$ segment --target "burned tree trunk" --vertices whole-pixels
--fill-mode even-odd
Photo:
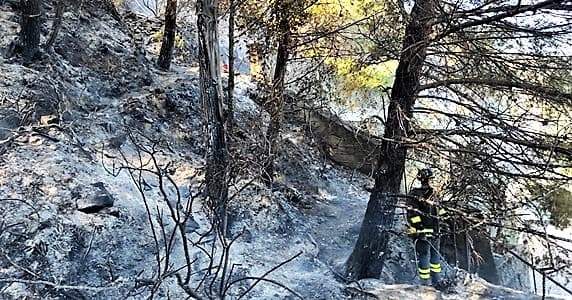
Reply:
[[[265,163],[263,177],[267,183],[272,183],[275,169],[274,166],[274,161],[278,152],[279,144],[279,136],[283,120],[284,100],[284,84],[289,54],[290,29],[288,17],[285,9],[282,8],[280,22],[280,37],[277,52],[276,62],[270,96],[266,105],[266,109],[270,115],[270,123],[266,132],[266,140],[268,144],[268,156]]]
[[[50,51],[51,51],[55,43],[57,37],[61,28],[65,6],[65,0],[58,0],[55,9],[55,18],[53,24],[52,29],[46,43],[45,42],[44,48]]]
[[[420,76],[426,55],[428,40],[431,33],[431,22],[435,14],[435,0],[421,0],[415,2],[406,31],[395,79],[392,89],[391,98],[381,151],[374,176],[375,180],[375,185],[370,197],[365,215],[355,247],[346,264],[346,274],[353,279],[376,278],[381,274],[385,256],[388,250],[389,232],[393,226],[394,216],[402,177],[404,173],[407,150],[405,140],[409,131],[412,114],[412,109],[416,100],[416,91],[420,83]]]
[[[498,272],[492,249],[491,241],[486,230],[470,230],[471,224],[462,220],[452,220],[448,222],[452,232],[445,234],[441,239],[441,247],[440,252],[449,264],[453,265],[472,273],[477,273],[482,278],[493,284],[499,284],[499,279]]]
[[[199,59],[201,99],[204,107],[206,123],[207,143],[207,155],[206,186],[209,204],[213,212],[214,221],[221,233],[225,235],[227,227],[228,169],[229,162],[222,105],[223,101],[223,96],[220,69],[220,62],[217,23],[217,0],[199,0],[196,4],[199,45]]]
[[[168,0],[166,5],[165,18],[165,22],[163,38],[159,56],[158,59],[157,64],[159,68],[166,71],[169,70],[172,59],[173,51],[175,43],[176,34],[177,26],[176,22],[177,16],[177,0]]]
[[[234,52],[235,44],[234,38],[235,8],[235,0],[229,0],[229,25],[228,38],[229,42],[228,69],[227,107],[226,123],[228,132],[232,132],[232,128],[234,120],[234,101],[233,97],[235,82]]]
[[[479,259],[475,259],[477,263],[475,264],[476,268],[476,273],[480,275],[481,278],[483,278],[491,283],[496,284],[500,284],[497,267],[494,259],[494,255],[492,251],[492,247],[490,239],[488,237],[488,232],[478,231],[476,230],[471,232],[472,237],[473,241],[474,250],[479,257]]]
[[[21,0],[20,4],[22,16],[21,17],[19,39],[19,48],[25,61],[27,62],[33,60],[37,55],[39,51],[40,39],[41,15],[41,0]]]

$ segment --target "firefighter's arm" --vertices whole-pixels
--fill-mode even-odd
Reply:
[[[439,218],[439,219],[444,220],[449,219],[451,217],[449,211],[441,205],[437,207],[437,214]]]
[[[421,215],[418,211],[412,210],[411,213],[408,213],[408,224],[412,227],[417,228],[421,228],[422,223],[422,219]]]
[[[410,222],[412,221],[408,221],[408,226],[406,230],[406,233],[409,235],[415,235],[418,231],[424,229],[422,228],[422,224],[421,222],[415,223]]]
[[[416,233],[418,229],[422,229],[422,218],[420,210],[418,208],[418,204],[417,206],[418,200],[415,198],[410,198],[407,204],[407,221],[408,225],[407,234],[414,234]]]

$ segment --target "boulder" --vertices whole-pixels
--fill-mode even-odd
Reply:
[[[353,169],[357,170],[366,175],[372,176],[375,169],[381,145],[380,140],[371,135],[348,124],[329,111],[324,109],[308,109],[304,111],[304,120],[311,132],[318,142],[319,148],[326,157],[337,164]]]
[[[16,129],[20,126],[21,121],[16,112],[11,110],[0,110],[0,140],[2,140],[8,138],[10,134],[10,132]]]
[[[561,298],[551,297],[543,297],[499,286],[493,285],[479,278],[466,273],[460,272],[451,289],[446,292],[440,291],[429,286],[425,286],[405,284],[385,284],[381,281],[376,279],[364,279],[350,283],[346,288],[346,292],[351,299],[376,300],[411,299],[460,300],[510,299],[511,300],[536,300],[545,299],[556,300]]]
[[[90,214],[99,212],[105,208],[112,207],[114,203],[114,198],[105,187],[102,182],[97,182],[90,185],[94,188],[92,193],[90,195],[81,197],[77,201],[77,209],[82,212]]]
[[[372,176],[375,170],[381,147],[381,138],[370,134],[366,131],[355,127],[341,119],[334,113],[328,109],[312,107],[308,107],[303,103],[296,101],[295,96],[287,93],[286,98],[285,116],[289,122],[304,124],[312,137],[316,139],[318,148],[327,158],[336,164],[356,170],[368,176]],[[251,91],[249,95],[254,102],[263,107],[267,101],[268,95],[256,93]]]

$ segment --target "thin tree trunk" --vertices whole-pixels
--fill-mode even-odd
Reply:
[[[274,73],[270,96],[267,103],[267,110],[270,115],[270,123],[266,133],[266,140],[268,144],[268,156],[265,163],[263,178],[267,183],[272,183],[275,170],[274,161],[279,149],[279,137],[283,119],[284,95],[284,84],[289,54],[289,46],[290,32],[288,15],[283,13],[281,17],[280,25],[281,33],[277,51],[276,65]]]
[[[104,4],[106,8],[111,14],[111,15],[113,18],[114,19],[122,25],[125,25],[121,16],[113,0],[104,0]]]
[[[63,15],[65,10],[65,0],[58,0],[56,5],[55,12],[55,18],[53,23],[52,30],[45,45],[44,44],[45,49],[50,50],[52,49],[58,34],[61,28],[62,23],[63,19]]]
[[[199,59],[201,95],[206,117],[206,128],[208,140],[206,179],[206,186],[209,204],[213,211],[215,223],[222,234],[226,234],[227,228],[228,171],[229,162],[222,105],[223,101],[223,96],[220,72],[220,54],[217,26],[217,0],[198,0],[196,4],[199,45]]]
[[[37,55],[39,51],[40,39],[41,15],[41,0],[20,0],[20,6],[22,11],[21,24],[20,22],[21,27],[19,35],[19,45],[25,62],[33,60]]]
[[[228,34],[229,46],[229,53],[228,57],[229,61],[228,68],[228,88],[227,105],[228,107],[226,119],[226,123],[228,132],[232,132],[232,130],[234,119],[234,101],[233,96],[235,83],[234,52],[235,45],[234,36],[235,9],[235,0],[229,0],[229,30]]]
[[[420,0],[415,2],[410,20],[406,28],[405,37],[394,83],[392,88],[391,101],[388,110],[388,119],[385,126],[384,139],[378,161],[377,169],[374,175],[375,185],[370,197],[358,239],[354,249],[346,264],[346,272],[348,276],[355,279],[370,278],[378,278],[382,270],[385,257],[388,251],[389,232],[393,227],[395,211],[402,178],[405,168],[405,163],[407,151],[403,141],[409,131],[413,108],[416,98],[416,90],[420,83],[420,76],[426,55],[426,51],[431,28],[430,23],[435,14],[435,0]]]
[[[177,19],[177,0],[168,0],[166,5],[165,16],[165,23],[162,43],[159,56],[158,58],[157,65],[160,69],[167,71],[170,67],[172,59],[175,42],[177,27],[176,21]]]
[[[478,231],[479,230],[474,230],[470,232],[473,238],[473,244],[475,248],[476,254],[480,256],[483,260],[477,260],[477,268],[476,273],[482,278],[493,284],[499,284],[499,279],[498,272],[494,258],[493,254],[492,249],[491,241],[486,230]]]

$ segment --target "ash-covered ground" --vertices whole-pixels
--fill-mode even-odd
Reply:
[[[24,67],[17,59],[0,59],[0,299],[142,299],[152,296],[159,299],[180,299],[189,296],[175,277],[157,273],[157,258],[166,265],[162,243],[170,245],[169,270],[186,268],[185,252],[178,233],[171,239],[161,238],[161,231],[178,232],[169,211],[173,207],[188,206],[190,214],[184,229],[189,239],[188,255],[192,258],[190,285],[203,295],[221,283],[215,280],[208,287],[210,257],[219,257],[222,247],[208,248],[209,243],[217,238],[212,232],[206,207],[201,195],[205,153],[201,104],[198,98],[198,70],[192,59],[193,44],[180,47],[171,72],[160,72],[153,66],[158,44],[153,38],[161,28],[157,21],[126,13],[121,22],[113,18],[101,1],[89,1],[70,6],[65,14],[63,26],[53,51],[46,51],[38,61]],[[283,134],[276,188],[270,189],[258,180],[256,164],[266,113],[246,95],[253,86],[247,74],[237,77],[236,102],[236,129],[231,139],[231,153],[237,161],[236,177],[231,186],[231,236],[238,237],[229,249],[227,264],[233,268],[226,278],[228,299],[239,298],[244,292],[247,299],[295,299],[297,295],[305,299],[333,299],[354,298],[403,299],[423,296],[435,299],[532,299],[530,295],[489,285],[474,276],[460,275],[453,293],[442,294],[431,288],[419,289],[415,284],[415,269],[411,243],[407,238],[396,237],[381,281],[344,282],[339,273],[355,242],[369,195],[364,187],[370,180],[358,173],[333,165],[320,154],[302,124],[287,124]],[[7,4],[2,4],[0,11],[0,48],[5,49],[18,33],[17,13]],[[171,180],[166,184],[153,174],[132,172],[134,167],[151,164],[142,149],[152,150],[158,167],[166,170]],[[193,34],[183,32],[183,39],[193,41]],[[51,22],[45,22],[44,34],[50,30]],[[54,11],[47,5],[47,21]],[[192,23],[183,27],[192,32]]]

